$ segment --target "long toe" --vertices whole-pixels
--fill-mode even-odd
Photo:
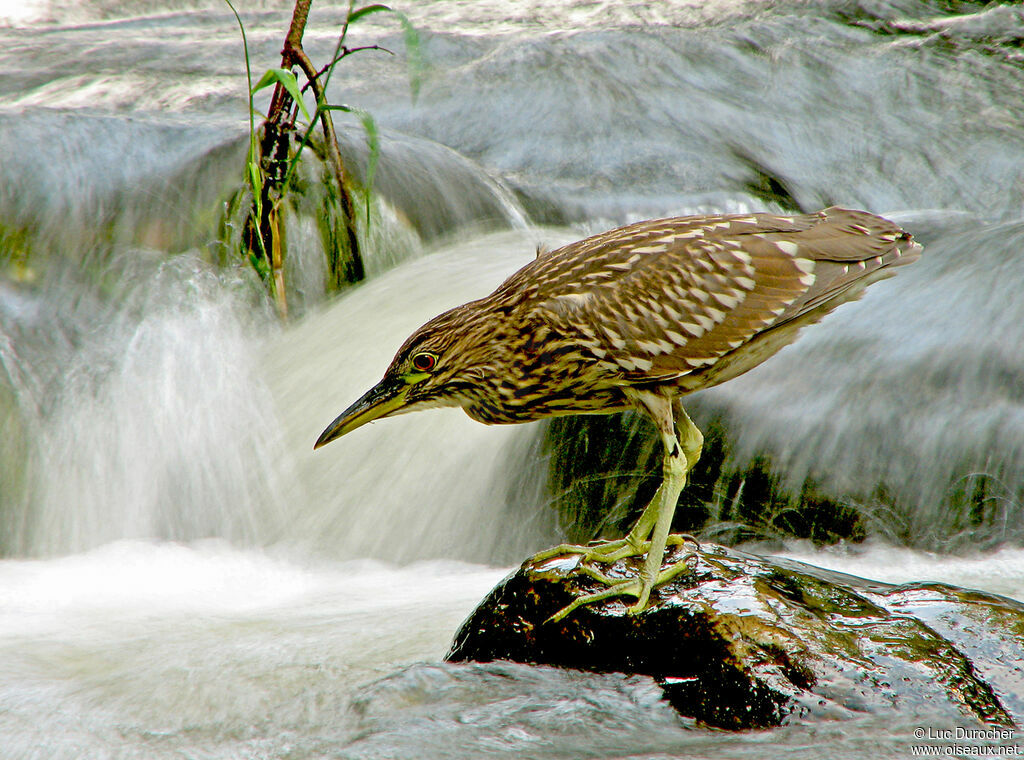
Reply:
[[[582,595],[550,617],[546,622],[558,622],[580,607],[595,603],[612,597],[624,595],[638,595],[641,590],[640,580],[635,578],[620,581],[604,590],[590,594]]]
[[[624,558],[645,554],[649,547],[649,541],[637,547],[627,538],[584,545],[572,544],[562,544],[543,551],[536,554],[527,561],[531,564],[538,564],[557,557],[563,557],[569,555],[581,555],[583,562],[594,562],[611,563]]]

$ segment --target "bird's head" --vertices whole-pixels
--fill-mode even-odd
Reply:
[[[437,316],[410,336],[398,351],[381,380],[335,419],[323,432],[314,445],[315,449],[373,420],[428,408],[465,405],[465,393],[478,384],[486,373],[484,351],[488,341],[480,341],[468,305]]]

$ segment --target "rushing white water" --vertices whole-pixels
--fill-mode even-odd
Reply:
[[[474,561],[512,561],[555,537],[553,517],[543,501],[545,471],[538,465],[531,496],[508,493],[511,472],[522,464],[536,425],[487,427],[471,420],[458,409],[442,409],[382,420],[313,453],[312,443],[332,419],[376,382],[405,338],[424,322],[445,309],[486,294],[536,254],[537,234],[514,232],[470,240],[410,262],[356,289],[327,309],[311,315],[273,341],[267,348],[267,377],[285,436],[284,456],[293,458],[297,484],[303,489],[302,507],[290,516],[289,537],[341,557],[367,553],[374,557],[403,560],[445,556]],[[363,318],[366,313],[378,314],[370,327]]]
[[[21,552],[49,555],[80,551],[123,538],[189,540],[213,535],[248,546],[284,542],[336,558],[373,557],[401,561],[437,557],[509,562],[554,539],[553,516],[543,500],[545,470],[539,462],[527,494],[510,492],[511,473],[524,463],[537,426],[486,428],[453,409],[379,422],[314,454],[311,442],[340,411],[377,380],[404,338],[431,315],[487,292],[535,254],[536,235],[516,231],[473,240],[403,264],[267,340],[259,331],[278,332],[261,312],[247,313],[242,289],[225,288],[225,282],[189,256],[181,257],[136,278],[131,308],[77,339],[77,348],[37,362],[42,386],[59,385],[59,393],[27,423],[35,437],[23,500],[11,505],[7,540]],[[369,328],[363,314],[380,314]]]
[[[440,658],[451,632],[479,596],[498,580],[501,572],[453,564],[423,564],[400,569],[368,562],[322,564],[300,563],[264,553],[237,550],[220,541],[186,545],[118,542],[86,554],[42,562],[3,561],[0,571],[0,757],[20,758],[169,757],[195,752],[211,757],[251,756],[262,746],[277,757],[293,742],[312,749],[320,732],[346,741],[345,708],[357,685],[389,673],[399,662]]]
[[[816,550],[809,546],[793,544],[782,555],[808,563],[857,576],[895,584],[914,582],[939,582],[977,589],[1017,599],[1024,598],[1024,549],[1007,547],[994,551],[972,555],[952,557],[891,546],[881,542],[868,542],[862,545]]]
[[[21,398],[30,395],[36,403],[23,406],[19,425],[29,441],[24,462],[8,461],[3,471],[23,479],[21,494],[6,493],[6,545],[18,553],[50,555],[80,551],[122,538],[192,539],[211,535],[246,543],[264,543],[279,535],[283,490],[279,471],[254,466],[253,458],[266,458],[281,445],[274,419],[264,414],[272,402],[254,376],[252,325],[241,316],[233,285],[188,255],[157,266],[135,269],[122,311],[99,318],[91,302],[70,300],[62,287],[49,294],[57,312],[29,311],[10,322],[13,343],[23,350],[16,362],[34,379],[17,390]],[[31,338],[40,333],[55,334],[64,339],[33,346]]]
[[[0,561],[0,755],[6,759],[162,758],[407,757],[427,758],[616,757],[660,758],[688,751],[707,758],[758,757],[775,750],[789,757],[819,757],[818,741],[828,741],[834,757],[903,756],[912,742],[913,723],[849,721],[841,727],[792,728],[728,738],[719,732],[689,730],[658,697],[658,690],[648,679],[578,674],[519,666],[437,666],[459,622],[506,570],[447,562],[422,562],[402,567],[369,561],[312,561],[281,553],[236,549],[221,541],[178,544],[121,541],[87,553],[45,561]],[[1024,595],[1024,551],[1006,550],[990,557],[952,562],[940,557],[876,547],[855,556],[797,549],[789,555],[824,566],[902,581],[933,579]]]

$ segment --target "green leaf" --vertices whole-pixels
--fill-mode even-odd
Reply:
[[[347,20],[349,25],[354,23],[363,17],[378,12],[387,12],[398,13],[390,7],[382,4],[375,4],[366,6],[351,12],[348,16]]]
[[[262,191],[262,175],[258,166],[255,162],[251,161],[247,165],[249,176],[249,182],[255,196],[259,197]]]
[[[274,84],[279,84],[283,86],[292,98],[299,106],[307,121],[313,120],[305,104],[296,78],[291,71],[281,68],[268,69],[256,85],[252,89],[252,93]]]
[[[258,256],[253,252],[250,251],[249,256],[249,262],[252,267],[257,273],[261,280],[268,281],[271,273],[270,268],[264,259]]]

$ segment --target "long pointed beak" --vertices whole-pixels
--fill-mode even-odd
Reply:
[[[335,419],[323,432],[314,445],[314,450],[369,422],[386,416],[404,406],[406,396],[411,386],[397,378],[385,378],[361,397]]]

